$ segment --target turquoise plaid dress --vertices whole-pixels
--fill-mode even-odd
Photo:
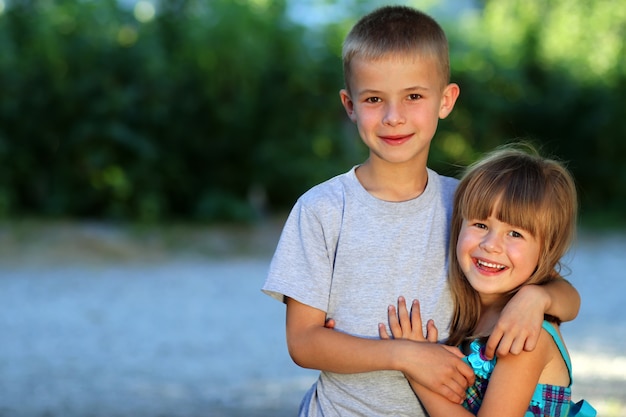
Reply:
[[[542,327],[551,335],[559,350],[567,366],[570,378],[570,385],[566,387],[544,384],[538,384],[524,417],[596,417],[596,411],[584,399],[575,405],[571,400],[571,392],[572,372],[571,361],[559,334],[551,323],[544,321]],[[475,384],[469,387],[466,393],[466,397],[463,406],[475,415],[477,414],[487,389],[488,383],[496,363],[496,358],[488,361],[484,356],[485,345],[476,340],[470,344],[471,353],[464,360],[473,368],[476,375]]]

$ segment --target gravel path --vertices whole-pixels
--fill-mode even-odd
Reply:
[[[95,225],[55,225],[42,228],[30,226],[0,228],[0,334],[6,335],[0,345],[0,416],[15,417],[93,417],[294,416],[302,394],[315,378],[315,372],[300,369],[290,361],[284,342],[284,307],[260,292],[278,233],[277,228],[204,230],[186,229],[163,232],[128,231]],[[604,417],[626,416],[626,313],[622,301],[626,292],[626,235],[585,235],[570,255],[571,279],[584,297],[579,319],[562,327],[575,367],[575,396],[589,399]]]

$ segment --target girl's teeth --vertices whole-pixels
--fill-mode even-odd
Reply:
[[[477,260],[477,263],[481,266],[497,269],[504,269],[505,267],[501,265],[487,262],[479,260]]]

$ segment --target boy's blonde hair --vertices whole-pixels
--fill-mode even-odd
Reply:
[[[573,178],[564,166],[557,161],[540,156],[532,146],[516,144],[500,148],[469,167],[460,182],[455,194],[451,228],[449,280],[454,302],[454,313],[448,343],[456,346],[473,333],[480,314],[480,299],[465,277],[456,256],[456,248],[461,227],[464,219],[485,219],[492,215],[499,220],[528,231],[540,242],[540,251],[537,268],[525,284],[542,284],[560,277],[561,259],[569,248],[575,234],[577,210],[577,195]]]
[[[344,41],[342,54],[345,88],[350,92],[351,64],[352,60],[356,57],[374,61],[392,56],[412,58],[417,57],[433,59],[438,66],[442,82],[442,88],[450,82],[450,71],[448,42],[444,31],[434,19],[420,11],[406,6],[385,6],[374,11],[360,19],[351,30]]]

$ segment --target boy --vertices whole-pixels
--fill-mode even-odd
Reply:
[[[340,93],[342,104],[370,152],[367,160],[349,171],[312,188],[297,201],[285,225],[263,291],[287,304],[286,323],[288,349],[293,360],[300,366],[321,370],[320,377],[303,399],[300,416],[425,416],[404,375],[454,402],[461,402],[475,375],[453,348],[404,340],[379,340],[376,324],[386,321],[384,306],[394,303],[399,294],[420,301],[422,315],[439,323],[450,323],[451,301],[446,281],[449,223],[456,180],[440,176],[426,167],[429,148],[439,120],[449,115],[459,94],[459,87],[449,82],[448,42],[440,26],[427,15],[408,7],[391,6],[379,9],[362,18],[348,34],[343,49],[345,88]],[[544,312],[570,321],[577,315],[579,300],[578,293],[566,283],[560,282],[546,287],[532,286],[510,302],[488,345],[488,354],[520,353],[523,348],[532,349],[540,330]],[[335,330],[325,328],[325,320],[331,317],[336,321]]]

